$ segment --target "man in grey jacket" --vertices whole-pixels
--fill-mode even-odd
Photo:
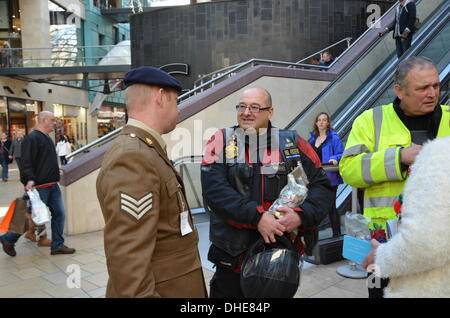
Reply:
[[[14,139],[9,150],[9,159],[15,159],[20,173],[22,167],[21,164],[21,147],[24,135],[23,131],[19,129],[20,130],[16,130]]]

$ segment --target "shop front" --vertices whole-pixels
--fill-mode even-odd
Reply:
[[[53,104],[54,108],[54,114],[57,121],[55,132],[56,139],[57,137],[62,135],[66,136],[73,146],[73,151],[87,144],[88,137],[87,136],[87,109],[83,107],[77,106],[72,106],[60,104]]]
[[[120,106],[104,105],[99,109],[97,118],[98,128],[98,135],[99,137],[103,136],[112,131],[125,125],[125,106]]]
[[[14,98],[0,97],[0,131],[8,134],[11,139],[16,131],[20,129],[26,134],[28,134],[35,127],[37,114],[42,111],[42,102],[37,101]]]

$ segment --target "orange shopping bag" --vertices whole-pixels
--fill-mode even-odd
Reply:
[[[16,200],[13,200],[9,207],[9,208],[6,214],[3,219],[2,223],[0,225],[0,233],[8,233],[9,226],[11,222],[14,212],[15,208]]]

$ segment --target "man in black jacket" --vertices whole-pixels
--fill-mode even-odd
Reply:
[[[41,199],[48,207],[51,213],[51,226],[52,232],[51,255],[64,254],[71,254],[75,253],[75,249],[66,247],[64,243],[63,233],[64,227],[65,213],[63,201],[60,189],[57,183],[60,179],[60,172],[58,164],[55,146],[48,134],[55,129],[56,120],[52,112],[44,111],[38,114],[38,123],[35,129],[28,135],[24,139],[22,143],[22,160],[21,181],[25,186],[25,190],[27,191],[35,188],[39,193]],[[9,233],[0,237],[0,241],[3,245],[3,249],[9,256],[16,256],[14,245],[21,235],[13,233]]]
[[[387,28],[382,32],[380,32],[380,36],[382,36],[388,32],[394,31],[393,36],[396,41],[396,48],[398,59],[408,50],[411,45],[413,36],[416,30],[414,26],[416,21],[416,6],[413,0],[399,0],[399,5],[396,9],[396,13],[394,23],[388,28]]]
[[[9,162],[9,151],[11,143],[6,133],[1,133],[0,136],[0,164],[2,168],[2,179],[3,183],[8,181],[8,177],[9,167],[8,168]]]
[[[318,158],[311,146],[294,131],[281,130],[272,126],[270,122],[273,112],[272,102],[269,92],[260,88],[252,88],[245,91],[236,107],[238,126],[218,131],[207,144],[201,171],[201,178],[204,200],[211,210],[210,229],[210,239],[212,243],[207,258],[216,265],[216,271],[210,283],[210,298],[244,297],[240,285],[240,273],[242,262],[248,249],[262,236],[266,243],[276,242],[276,236],[298,231],[299,235],[315,229],[327,214],[333,202],[331,186]],[[309,180],[309,189],[307,198],[299,208],[293,209],[283,207],[279,209],[283,217],[278,219],[272,214],[266,212],[287,182],[287,174],[296,166],[300,161]],[[303,247],[299,239],[299,252],[303,254]]]

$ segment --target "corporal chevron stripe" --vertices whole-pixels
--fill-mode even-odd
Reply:
[[[128,213],[134,217],[139,221],[147,212],[151,210],[152,206],[152,193],[150,193],[141,198],[142,199],[137,200],[130,196],[123,193],[121,193],[121,209]]]

